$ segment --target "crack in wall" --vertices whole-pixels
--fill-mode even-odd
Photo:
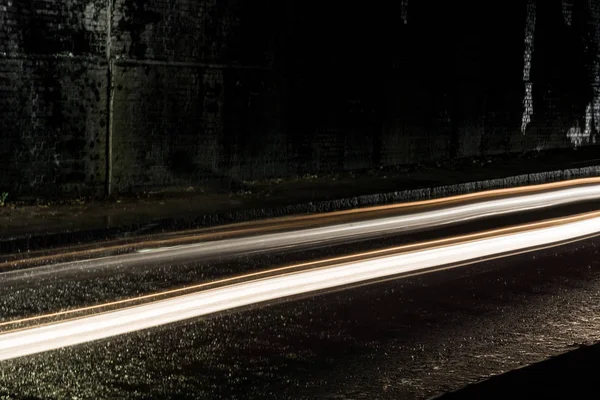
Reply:
[[[109,197],[112,193],[113,157],[112,151],[113,143],[113,111],[114,103],[113,64],[111,47],[112,49],[112,28],[113,6],[113,0],[108,0],[107,2],[106,47],[107,73],[107,109],[106,122],[107,126],[106,131],[106,141],[105,190],[105,194]]]

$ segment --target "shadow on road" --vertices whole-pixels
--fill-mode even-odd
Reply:
[[[477,384],[470,385],[458,391],[446,394],[437,399],[444,400],[463,399],[520,398],[534,399],[543,398],[580,398],[587,397],[594,393],[591,397],[597,398],[598,385],[597,380],[600,370],[600,344],[587,346],[530,366],[503,374]],[[588,396],[582,396],[585,392]]]

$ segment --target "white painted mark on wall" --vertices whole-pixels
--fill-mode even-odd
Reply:
[[[565,22],[568,26],[572,26],[572,21],[573,1],[571,0],[563,0],[562,3],[562,11]]]
[[[593,115],[592,114],[592,104],[590,103],[586,108],[585,127],[583,131],[580,128],[578,121],[574,127],[571,127],[567,133],[567,137],[571,140],[571,142],[575,148],[582,146],[584,144],[589,144],[591,140]]]
[[[584,130],[582,131],[578,123],[567,132],[567,136],[575,148],[585,144],[595,144],[597,140],[596,136],[593,131],[598,132],[600,127],[600,54],[596,51],[592,68],[594,77],[593,90],[593,97],[586,108]],[[592,36],[596,42],[596,46],[600,46],[600,31],[597,24],[600,23],[600,7],[596,0],[588,0],[588,10],[590,11],[591,17],[593,23],[589,25],[592,29]],[[566,24],[570,26],[572,23],[572,18],[573,0],[563,0],[563,14]],[[586,45],[586,52],[591,50]]]
[[[575,148],[580,147],[584,142],[584,135],[581,130],[581,128],[577,125],[575,126],[570,128],[568,132],[567,131],[567,136],[571,141],[571,142]]]
[[[597,59],[600,58],[600,54],[599,54],[595,63],[594,67],[595,79],[593,91],[594,91],[594,97],[592,101],[592,112],[595,130],[597,133],[600,132],[600,60]]]
[[[593,86],[594,96],[592,103],[592,107],[593,123],[596,133],[600,133],[600,51],[596,50],[596,52],[593,66],[594,82]],[[592,22],[591,26],[593,30],[592,37],[595,39],[596,49],[600,49],[600,5],[597,0],[588,0],[588,8],[590,11]],[[595,144],[595,137],[594,142]]]
[[[531,121],[531,117],[533,114],[533,91],[531,79],[531,64],[534,45],[534,40],[536,17],[536,5],[535,0],[529,0],[527,6],[527,18],[525,32],[525,48],[524,61],[523,80],[525,83],[525,94],[523,102],[524,109],[521,130],[522,134],[526,134],[526,129]]]
[[[86,30],[90,31],[94,31],[96,27],[95,26],[94,22],[96,17],[96,8],[95,4],[93,2],[89,3],[88,3],[84,11],[84,16],[83,23]]]
[[[400,2],[401,8],[401,18],[404,24],[408,24],[408,0],[401,0],[401,4]]]
[[[588,139],[588,141],[591,141],[594,145],[596,142],[596,137],[592,136],[593,130],[593,104],[591,103],[587,106],[586,111],[585,129],[584,133]]]

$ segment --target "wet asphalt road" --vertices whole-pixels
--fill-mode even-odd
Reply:
[[[518,367],[538,362],[582,344],[596,343],[600,337],[600,239],[592,239],[561,247],[414,277],[394,280],[245,309],[0,363],[0,398],[157,399],[296,399],[371,399],[428,398]]]
[[[600,239],[596,238],[529,253],[442,270],[263,304],[36,355],[0,362],[0,399],[269,399],[425,399],[462,388],[467,385],[568,351],[579,345],[600,342]],[[265,251],[234,254],[222,253],[202,259],[105,265],[101,262],[93,268],[48,268],[4,270],[0,277],[0,333],[6,321],[126,298],[291,264],[351,254],[582,213],[598,209],[598,202],[591,201],[423,230],[301,246],[286,246]]]
[[[52,264],[45,267],[17,270],[0,274],[0,332],[12,328],[1,324],[8,321],[117,300],[121,300],[194,284],[210,282],[229,277],[303,262],[319,260],[387,248],[410,243],[416,243],[504,227],[524,224],[541,220],[588,212],[598,209],[598,202],[593,201],[541,210],[535,210],[514,215],[495,217],[431,229],[355,240],[347,239],[339,243],[311,243],[305,246],[276,248],[262,252],[248,252],[232,255],[225,252],[206,258],[175,262],[169,260],[140,262],[133,265],[120,263],[106,265],[101,262],[93,268],[77,265],[63,270]]]

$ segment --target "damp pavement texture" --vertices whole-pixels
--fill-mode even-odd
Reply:
[[[10,193],[6,205],[0,208],[0,237],[2,241],[0,252],[19,252],[54,246],[177,230],[218,225],[249,220],[296,214],[333,211],[357,207],[423,199],[498,188],[510,187],[600,175],[600,147],[594,146],[575,150],[555,151],[454,161],[445,164],[436,163],[343,174],[318,176],[310,175],[293,179],[255,182],[214,182],[201,186],[175,189],[109,199],[81,199],[66,201],[31,199],[11,200]]]
[[[533,398],[537,399],[558,398],[562,399],[571,398],[591,398],[596,397],[598,372],[600,365],[600,344],[589,346],[583,346],[565,354],[553,357],[545,361],[500,375],[478,384],[469,385],[458,391],[440,396],[438,400],[455,400],[491,398],[504,399],[514,396],[518,398]]]
[[[598,343],[600,339],[600,241],[596,238],[559,247],[403,279],[398,279],[234,311],[23,358],[0,362],[0,399],[425,399],[457,390],[518,368],[539,363],[582,346]]]

